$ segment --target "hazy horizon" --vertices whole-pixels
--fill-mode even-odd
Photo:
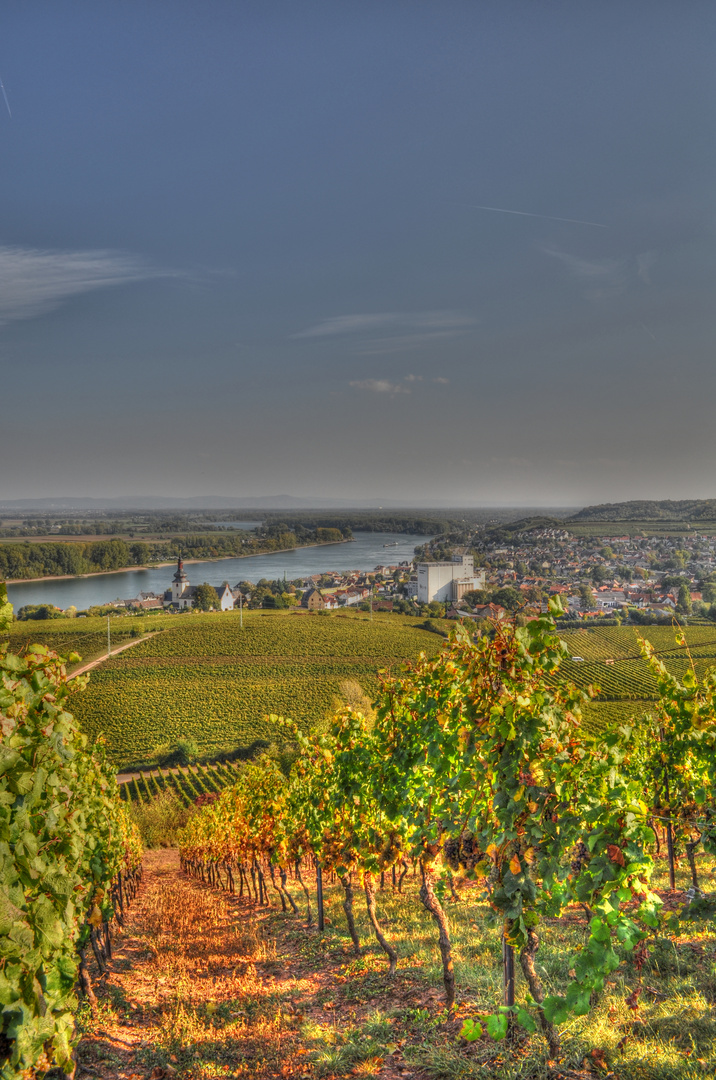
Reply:
[[[406,506],[579,506],[630,499],[711,497],[716,433],[713,421],[716,259],[715,6],[639,0],[627,5],[534,4],[524,0],[329,3],[193,2],[96,5],[87,0],[59,0],[51,6],[10,5],[3,16],[0,183],[4,218],[0,241],[0,380],[6,449],[0,499],[130,496],[260,498],[268,491],[301,499],[396,500]]]

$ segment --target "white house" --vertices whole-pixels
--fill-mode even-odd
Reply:
[[[453,601],[461,599],[465,593],[477,589],[485,588],[485,570],[475,571],[473,555],[462,555],[454,555],[451,562],[417,563],[417,598],[420,603],[428,603],[434,601]]]
[[[224,582],[224,584],[215,588],[219,598],[219,610],[224,611],[233,610],[234,606],[234,596],[232,591],[228,584]]]

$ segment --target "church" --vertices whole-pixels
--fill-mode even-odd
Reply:
[[[193,606],[197,590],[197,586],[191,586],[187,575],[184,570],[182,558],[179,557],[176,571],[172,579],[171,588],[164,593],[164,607],[176,607],[180,609],[189,608]],[[235,596],[229,586],[225,584],[215,588],[219,598],[219,611],[233,610],[235,603]]]

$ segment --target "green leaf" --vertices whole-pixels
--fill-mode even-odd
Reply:
[[[483,1033],[483,1026],[477,1021],[469,1018],[464,1021],[463,1026],[460,1032],[460,1036],[469,1042],[475,1041],[481,1037]]]
[[[574,1014],[579,1015],[586,1015],[590,1010],[590,1004],[591,990],[576,983],[571,983],[567,990],[566,997],[566,1003]]]
[[[544,998],[543,1009],[545,1017],[548,1021],[556,1025],[562,1024],[569,1018],[570,1012],[566,1002],[565,998],[557,996],[551,995]]]
[[[535,1021],[529,1012],[522,1008],[518,1008],[516,1015],[517,1022],[530,1033],[533,1034],[536,1030],[536,1025]]]
[[[507,1034],[509,1019],[509,1015],[505,1013],[487,1015],[486,1020],[486,1026],[489,1036],[497,1042],[505,1038]]]

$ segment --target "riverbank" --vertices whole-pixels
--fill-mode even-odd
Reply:
[[[176,560],[122,567],[114,570],[104,570],[78,575],[48,575],[34,578],[8,579],[4,584],[11,585],[18,585],[54,581],[79,581],[98,577],[160,568],[174,565]],[[330,547],[335,547],[355,541],[351,538],[338,541],[328,541],[299,545],[291,548],[281,549],[271,549],[243,554],[231,554],[222,556],[182,559],[185,565],[197,563],[217,562],[236,559],[252,558],[270,555],[286,553],[309,548]]]

